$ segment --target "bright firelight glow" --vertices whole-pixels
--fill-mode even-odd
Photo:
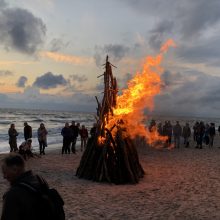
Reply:
[[[134,78],[129,81],[127,89],[123,90],[121,95],[117,97],[117,107],[113,111],[113,116],[109,116],[109,122],[107,126],[109,129],[115,124],[119,122],[123,121],[123,126],[126,130],[125,134],[126,133],[132,137],[141,136],[145,137],[148,143],[151,144],[157,143],[159,141],[165,142],[166,138],[159,135],[156,129],[153,130],[153,132],[150,132],[143,122],[146,118],[146,115],[144,115],[144,109],[147,109],[151,111],[154,109],[154,97],[160,93],[162,81],[160,76],[163,72],[163,68],[160,66],[163,59],[164,54],[170,46],[174,47],[176,46],[173,40],[170,39],[162,46],[158,55],[154,57],[150,56],[146,57],[143,67],[142,71],[135,74]]]

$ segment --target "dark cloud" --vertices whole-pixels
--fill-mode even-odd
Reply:
[[[50,43],[50,47],[51,47],[50,51],[55,52],[59,51],[64,48],[66,48],[69,44],[69,42],[65,43],[64,43],[62,39],[58,38],[54,38]]]
[[[220,107],[219,99],[220,97],[220,91],[219,87],[220,81],[220,77],[212,76],[204,74],[200,72],[191,72],[190,74],[169,74],[169,77],[165,77],[169,82],[167,87],[162,90],[161,94],[156,97],[156,103],[155,107],[156,111],[162,113],[166,114],[181,115],[190,115],[197,116],[195,115],[211,116],[215,116],[219,115],[218,110]],[[172,87],[171,84],[175,85],[176,79],[180,75],[181,75],[179,82],[176,87]],[[193,80],[188,79],[188,77],[193,77]]]
[[[181,45],[181,47],[176,49],[177,56],[182,58],[183,59],[188,62],[195,63],[201,63],[212,64],[213,62],[219,65],[220,47],[220,36],[213,36],[215,37],[211,37],[208,39],[196,42],[192,45],[184,44]]]
[[[174,23],[172,21],[164,20],[160,22],[159,22],[157,26],[152,30],[151,31],[150,37],[149,40],[149,45],[154,49],[158,50],[161,46],[164,41],[172,35],[172,31],[174,26]]]
[[[7,5],[7,4],[4,0],[0,0],[0,11],[6,7]]]
[[[16,8],[6,8],[0,12],[0,38],[1,42],[5,47],[8,50],[14,49],[20,52],[28,54],[34,54],[43,43],[46,31],[46,27],[42,20],[36,17],[30,12],[24,9]]]
[[[36,78],[35,82],[33,84],[34,86],[44,89],[56,88],[58,86],[63,86],[67,85],[68,81],[60,74],[61,75],[54,75],[53,73],[49,72],[45,73],[45,74],[41,76]]]
[[[146,19],[148,18],[153,19],[157,21],[150,34],[151,35],[147,34],[147,39],[149,39],[149,43],[155,50],[162,44],[160,43],[165,41],[167,37],[171,37],[180,41],[186,42],[184,41],[196,42],[200,39],[203,39],[207,32],[212,33],[212,29],[218,29],[218,25],[220,21],[220,15],[219,11],[220,7],[220,0],[214,0],[210,1],[204,0],[193,1],[189,0],[180,1],[172,0],[153,0],[155,1],[147,0],[121,0],[127,7],[133,8],[131,9],[139,15],[141,12],[142,16],[146,15]]]
[[[18,80],[16,84],[19,88],[20,87],[24,88],[26,83],[27,83],[28,80],[27,77],[23,76],[21,76]]]
[[[220,7],[220,1],[218,0],[206,1],[207,0],[193,1],[187,0],[189,1],[186,1],[183,8],[179,8],[177,12],[176,18],[180,18],[180,20],[182,24],[181,29],[184,38],[193,38],[199,34],[205,31],[211,26],[215,25],[220,19],[220,15],[219,11]]]
[[[11,71],[7,70],[0,70],[0,76],[12,76],[13,74]]]
[[[81,75],[73,74],[70,76],[70,80],[71,79],[76,82],[81,83],[87,81],[88,79],[85,75]]]
[[[111,60],[115,61],[119,61],[120,60],[127,55],[130,50],[129,47],[123,45],[117,44],[109,44],[102,47],[95,47],[95,53],[94,58],[97,66],[103,65],[102,64],[106,61],[102,59],[104,58],[102,57],[106,57],[107,54],[111,59]]]

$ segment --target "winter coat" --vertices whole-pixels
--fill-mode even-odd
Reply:
[[[24,136],[25,140],[26,140],[30,138],[32,138],[32,127],[28,125],[27,124],[24,128]]]
[[[40,128],[42,127],[38,128],[37,135],[38,133],[38,140],[41,141],[45,141],[46,143],[47,137],[48,132],[47,132],[46,128]]]
[[[9,139],[9,143],[16,142],[18,134],[19,133],[15,130],[17,129],[11,128],[10,127],[8,131]]]
[[[28,171],[24,173],[13,182],[9,190],[4,194],[3,199],[3,206],[1,220],[38,220],[40,219],[38,215],[39,214],[39,210],[37,207],[39,206],[39,202],[38,198],[26,189],[25,189],[17,184],[20,184],[18,183],[25,182],[29,184],[38,189],[42,189],[43,185],[35,175],[33,175],[32,171]]]

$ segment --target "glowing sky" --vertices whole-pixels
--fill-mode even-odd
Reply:
[[[163,66],[165,70],[162,75],[163,87],[161,94],[155,98],[155,111],[159,113],[219,116],[220,76],[219,58],[220,54],[220,0],[204,0],[120,0],[61,0],[0,0],[0,107],[29,108],[39,108],[76,111],[95,111],[96,106],[95,95],[101,96],[101,80],[96,77],[103,73],[103,65],[107,53],[110,57],[110,61],[118,68],[113,70],[119,82],[120,88],[125,87],[126,83],[140,68],[144,57],[157,54],[162,43],[171,38],[176,42],[177,48],[171,50],[167,53]]]

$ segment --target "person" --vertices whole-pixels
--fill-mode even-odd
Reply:
[[[63,127],[61,131],[61,135],[63,136],[63,141],[62,154],[65,154],[63,153],[68,154],[66,153],[70,154],[70,146],[72,138],[72,132],[69,126],[69,124],[70,123],[66,122],[64,127]]]
[[[12,153],[5,157],[2,161],[2,169],[3,177],[9,182],[10,186],[9,190],[4,194],[3,199],[3,205],[2,209],[1,220],[48,220],[52,220],[51,217],[49,202],[52,202],[52,200],[46,201],[42,195],[42,198],[40,193],[45,192],[49,187],[46,181],[41,177],[33,173],[32,170],[26,170],[25,162],[21,155],[16,153]],[[65,219],[65,213],[64,215],[62,219]]]
[[[86,127],[84,126],[86,125],[82,125],[82,128],[80,130],[81,144],[81,150],[82,152],[85,148],[87,143],[88,135],[88,131]]]
[[[203,139],[203,142],[207,145],[209,145],[210,139],[209,135],[209,131],[210,127],[208,123],[206,123],[205,128]]]
[[[15,128],[15,124],[11,124],[9,129],[8,132],[9,138],[10,152],[16,152],[18,150],[17,145],[17,139],[18,133],[16,129]]]
[[[182,128],[179,123],[179,121],[176,121],[176,125],[173,126],[173,130],[174,142],[174,146],[175,148],[179,148],[180,146],[180,137],[182,134]]]
[[[193,127],[193,139],[195,143],[196,141],[196,144],[199,137],[199,123],[200,122],[196,121]]]
[[[40,155],[43,155],[41,154],[45,155],[45,147],[47,147],[47,135],[48,133],[45,127],[44,123],[41,123],[40,126],[37,131],[38,136],[38,140],[39,144]]]
[[[216,134],[215,128],[215,124],[214,123],[210,123],[209,134],[210,139],[209,146],[209,147],[213,147],[214,139],[214,138]]]
[[[163,136],[163,130],[162,123],[160,122],[157,127],[157,131],[160,136]]]
[[[201,121],[198,125],[197,129],[196,133],[197,131],[197,143],[196,148],[202,149],[203,148],[202,145],[203,139],[205,132],[205,126],[203,121]]]
[[[90,134],[92,138],[94,138],[96,134],[97,126],[97,125],[98,124],[94,123],[92,128],[90,130]]]
[[[19,147],[19,154],[22,155],[25,160],[29,158],[29,157],[33,157],[34,156],[32,152],[32,140],[30,139],[25,140],[27,141],[22,142],[20,146]]]
[[[182,137],[183,135],[184,140],[184,144],[187,149],[189,146],[189,139],[191,135],[191,130],[189,126],[189,122],[188,124],[187,122],[183,128]]]
[[[29,126],[27,122],[24,122],[24,139],[26,140],[32,138],[32,127],[30,125]]]
[[[77,138],[79,134],[79,128],[76,124],[75,121],[72,121],[72,125],[71,123],[70,128],[72,132],[71,144],[72,142],[71,146],[71,150],[74,155],[76,152],[76,144]]]

